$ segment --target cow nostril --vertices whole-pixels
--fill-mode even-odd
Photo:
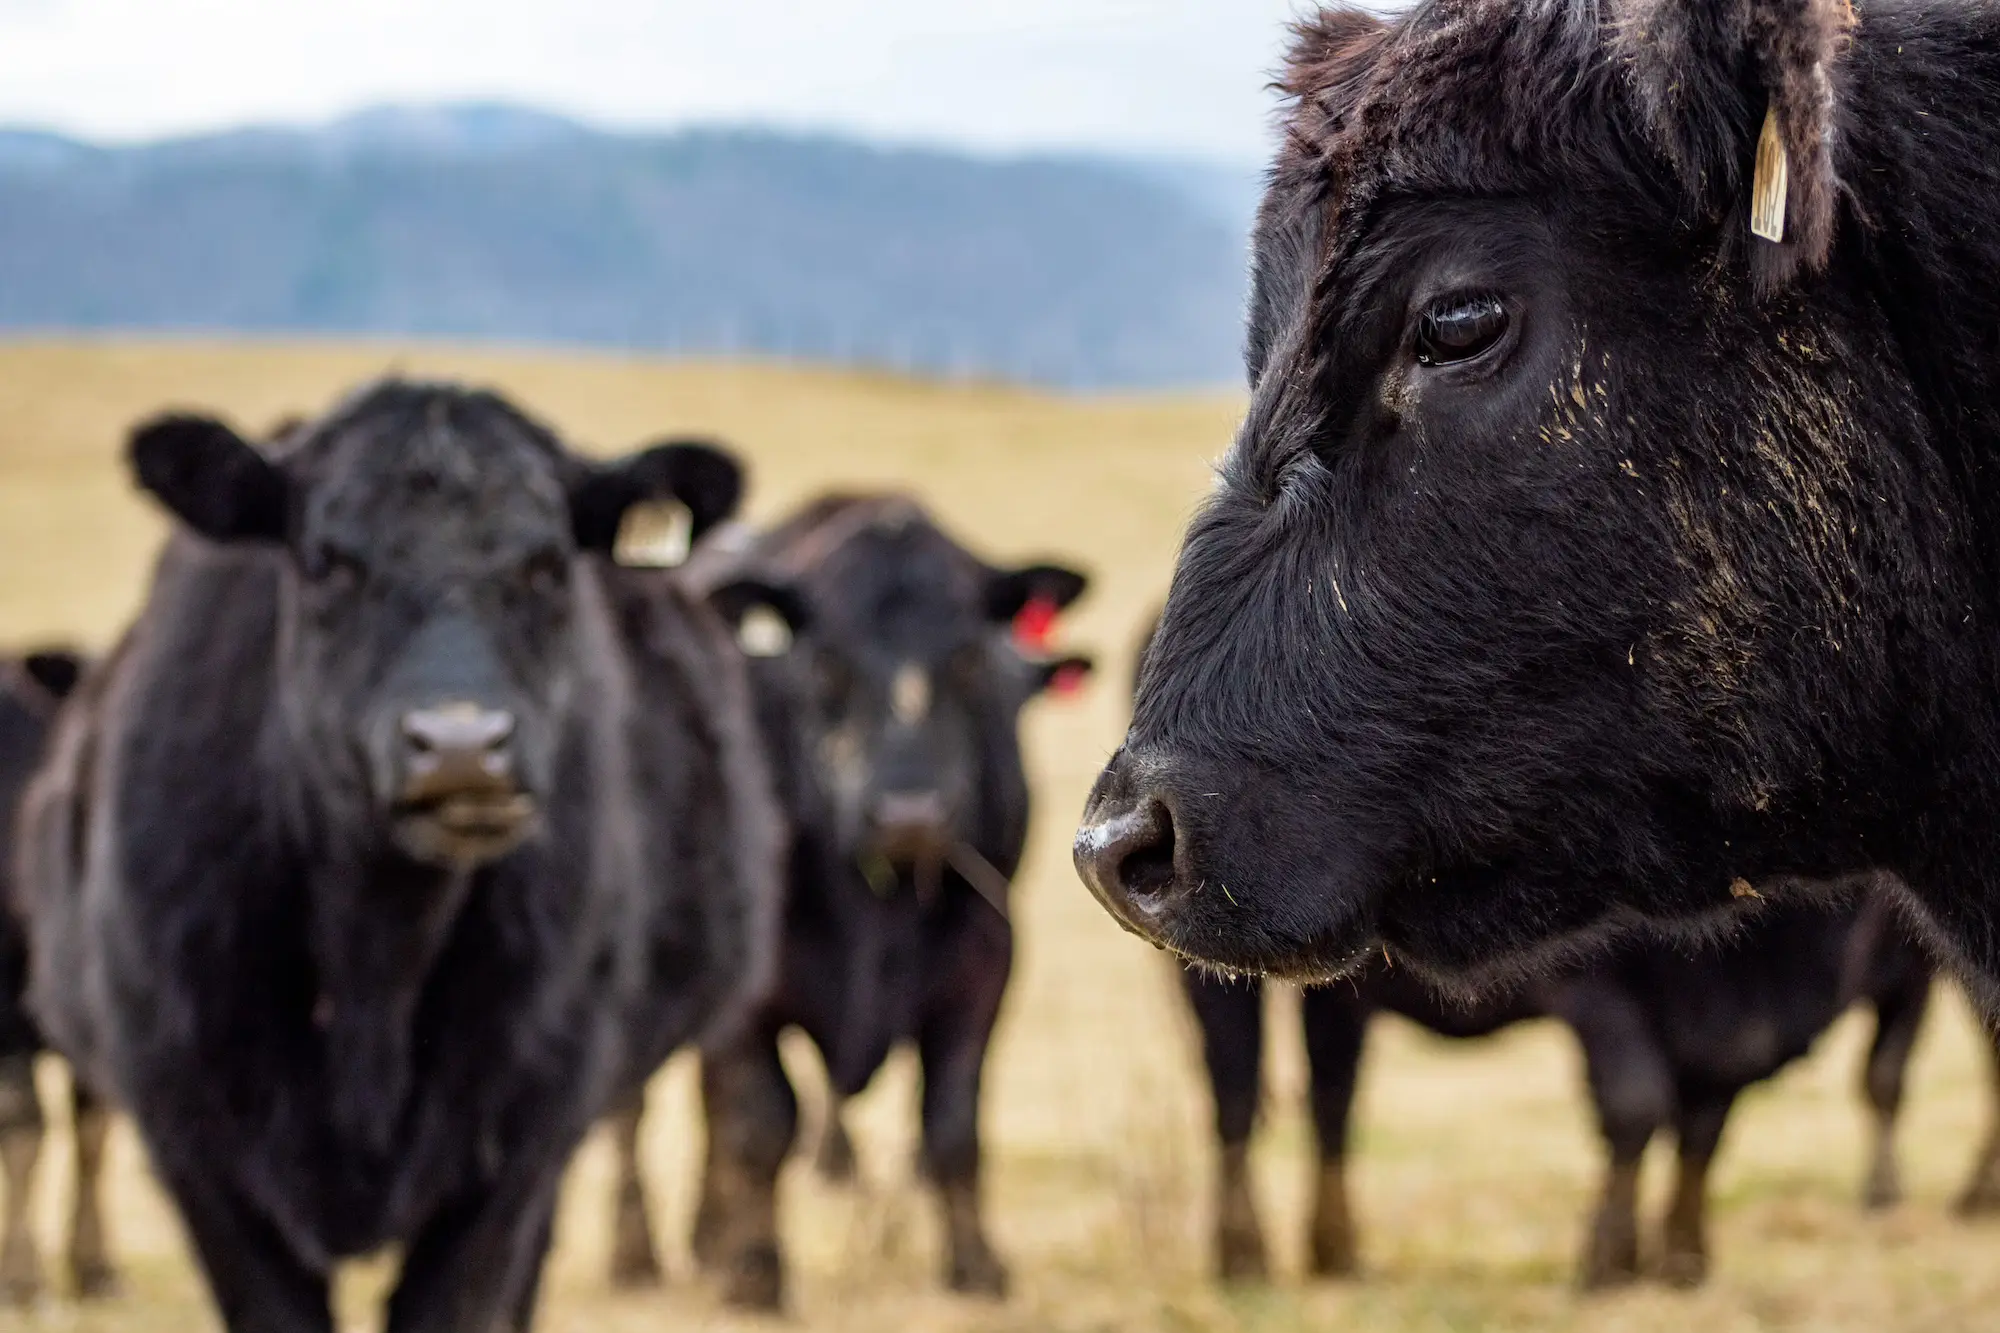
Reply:
[[[1165,806],[1155,802],[1147,822],[1152,837],[1128,849],[1118,862],[1114,873],[1128,894],[1137,897],[1151,897],[1166,892],[1176,882],[1175,862],[1176,840],[1172,816]]]
[[[1140,803],[1103,816],[1079,831],[1075,851],[1077,865],[1087,884],[1117,913],[1124,916],[1133,908],[1142,906],[1149,917],[1166,906],[1180,880],[1176,864],[1178,845],[1174,819],[1168,805],[1156,798],[1146,798]]]

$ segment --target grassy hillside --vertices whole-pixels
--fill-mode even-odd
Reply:
[[[1094,770],[1118,739],[1131,640],[1162,592],[1177,535],[1233,425],[1236,403],[1188,399],[1066,400],[995,388],[951,388],[798,369],[387,348],[83,345],[0,347],[0,639],[21,643],[59,634],[102,646],[134,606],[161,526],[115,465],[122,427],[165,403],[219,407],[253,430],[388,367],[495,382],[593,449],[621,448],[670,430],[713,431],[735,442],[755,466],[755,512],[770,516],[833,482],[908,485],[993,558],[1059,554],[1095,568],[1099,584],[1067,633],[1100,655],[1105,677],[1082,703],[1039,705],[1027,736],[1040,813],[1020,898],[1021,964],[992,1067],[987,1117],[995,1240],[1015,1264],[1018,1297],[1004,1308],[964,1304],[936,1292],[936,1239],[926,1198],[912,1182],[913,1071],[899,1060],[856,1109],[867,1187],[849,1194],[825,1189],[802,1164],[787,1184],[800,1327],[854,1333],[891,1329],[973,1333],[1271,1333],[1348,1328],[1410,1333],[1452,1330],[1985,1331],[2000,1325],[2000,1229],[1962,1227],[1944,1211],[1987,1116],[1987,1072],[1955,998],[1929,1029],[1917,1060],[1904,1146],[1911,1204],[1881,1219],[1855,1209],[1865,1138],[1855,1090],[1864,1024],[1845,1024],[1813,1060],[1745,1100],[1717,1175],[1716,1282],[1695,1296],[1648,1290],[1582,1301],[1567,1281],[1598,1159],[1568,1040],[1546,1026],[1456,1048],[1388,1022],[1377,1035],[1359,1114],[1358,1196],[1370,1279],[1363,1285],[1224,1294],[1205,1283],[1206,1110],[1170,971],[1157,954],[1116,931],[1068,870],[1068,831]],[[606,1159],[594,1145],[575,1171],[544,1327],[562,1333],[775,1327],[722,1314],[689,1274],[683,1247],[697,1137],[687,1068],[662,1078],[648,1145],[663,1230],[673,1238],[677,1281],[665,1295],[614,1298],[605,1291]],[[123,1131],[116,1145],[116,1241],[130,1258],[135,1297],[100,1310],[0,1317],[0,1333],[55,1327],[90,1333],[192,1333],[212,1327],[170,1215],[146,1181],[135,1142]],[[1309,1148],[1285,1010],[1266,1141],[1267,1215],[1285,1270],[1295,1273]],[[60,1147],[37,1206],[51,1239],[62,1207]],[[356,1309],[384,1276],[378,1264],[348,1287]],[[792,1051],[808,1089],[811,1059]]]

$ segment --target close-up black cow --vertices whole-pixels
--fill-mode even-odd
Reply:
[[[790,645],[752,660],[759,711],[793,836],[778,983],[739,1042],[703,1053],[703,1098],[709,1141],[695,1240],[697,1259],[719,1275],[733,1304],[777,1309],[786,1291],[777,1210],[778,1175],[798,1133],[797,1097],[778,1056],[782,1031],[803,1030],[824,1057],[835,1103],[862,1092],[897,1045],[914,1043],[922,1068],[922,1169],[942,1202],[949,1287],[991,1297],[1005,1293],[1008,1273],[986,1237],[980,1194],[979,1093],[987,1049],[1013,964],[1008,891],[1028,834],[1029,794],[1018,734],[1020,709],[1032,698],[1089,670],[1087,658],[1044,658],[1016,643],[1017,624],[1038,642],[1049,619],[1084,593],[1086,576],[1056,565],[993,568],[943,532],[918,503],[900,495],[829,496],[735,549],[698,551],[684,575],[748,628],[752,611],[790,622]],[[617,1274],[628,1282],[657,1273],[627,1129]]]
[[[210,418],[170,414],[138,427],[128,449],[137,480],[178,519],[137,622],[67,706],[22,810],[20,834],[34,1016],[86,1081],[131,1111],[232,1333],[332,1329],[328,1280],[337,1261],[399,1244],[403,1262],[386,1311],[390,1333],[485,1333],[529,1326],[562,1172],[576,1144],[613,1097],[678,1047],[739,1023],[769,974],[781,887],[783,825],[757,737],[747,672],[725,621],[707,607],[607,558],[625,511],[638,501],[681,501],[700,532],[733,509],[742,483],[735,461],[705,445],[661,445],[613,462],[587,461],[500,397],[450,385],[389,381],[369,386],[265,451]]]
[[[14,912],[14,812],[46,748],[60,703],[73,691],[87,665],[73,650],[51,646],[0,663],[0,1167],[6,1182],[4,1233],[0,1233],[0,1296],[13,1305],[31,1305],[46,1290],[44,1272],[32,1231],[33,1184],[43,1147],[46,1122],[36,1080],[36,1061],[46,1044],[26,1005],[27,942]],[[75,1138],[66,1254],[71,1290],[86,1300],[112,1295],[119,1285],[106,1238],[100,1184],[110,1120],[110,1109],[78,1079],[71,1079],[70,1107]]]
[[[1980,223],[2000,196],[2000,7],[1954,0],[1602,0],[1425,0],[1393,18],[1334,7],[1301,24],[1283,80],[1290,108],[1256,233],[1247,419],[1184,543],[1128,736],[1098,782],[1076,844],[1080,872],[1119,921],[1166,947],[1226,968],[1326,978],[1386,948],[1398,964],[1462,984],[1523,971],[1639,917],[1701,928],[1773,878],[1893,872],[1914,920],[1993,1005],[2000,986],[2000,473],[1984,460],[2000,443],[2000,231]]]

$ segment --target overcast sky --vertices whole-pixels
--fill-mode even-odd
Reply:
[[[368,104],[493,98],[524,102],[623,127],[723,121],[825,129],[994,150],[1059,147],[1172,153],[1243,161],[1263,156],[1271,103],[1265,85],[1282,47],[1284,24],[1306,0],[359,0],[0,0],[0,123],[35,124],[102,138],[147,138],[256,120],[315,121]]]

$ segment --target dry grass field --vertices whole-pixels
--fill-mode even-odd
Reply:
[[[791,1327],[840,1333],[1062,1330],[1066,1333],[1264,1333],[1351,1328],[1406,1333],[1487,1330],[1930,1332],[2000,1330],[2000,1227],[1961,1225],[1946,1206],[1988,1117],[1988,1074],[1959,1000],[1948,996],[1920,1046],[1903,1142],[1910,1203],[1877,1219],[1855,1208],[1865,1135],[1854,1089],[1864,1025],[1850,1019],[1808,1061],[1742,1104],[1717,1175],[1714,1283],[1693,1296],[1650,1289],[1583,1300],[1567,1281],[1597,1163],[1572,1048],[1547,1026],[1455,1048],[1390,1022],[1377,1034],[1359,1111],[1358,1196],[1368,1274],[1365,1283],[1222,1293],[1206,1283],[1207,1109],[1167,964],[1114,927],[1073,880],[1066,844],[1089,779],[1118,736],[1132,637],[1163,590],[1177,532],[1231,432],[1230,400],[1074,400],[810,370],[433,349],[110,344],[0,347],[0,642],[66,637],[101,647],[135,606],[161,528],[116,464],[123,426],[164,403],[216,406],[254,430],[386,368],[494,382],[590,448],[622,448],[666,431],[712,431],[736,443],[754,464],[754,511],[768,517],[832,482],[908,485],[995,558],[1066,554],[1094,568],[1099,583],[1068,635],[1100,655],[1104,677],[1081,703],[1039,705],[1028,726],[1040,815],[1018,902],[1022,963],[991,1065],[986,1117],[993,1231],[1015,1268],[1016,1297],[1003,1307],[968,1304],[938,1294],[933,1218],[911,1175],[913,1072],[898,1061],[855,1110],[866,1184],[850,1193],[824,1188],[801,1162],[786,1185],[797,1313],[784,1326],[723,1313],[690,1273],[683,1246],[698,1128],[685,1066],[661,1077],[646,1147],[676,1279],[664,1294],[613,1297],[605,1287],[607,1159],[595,1143],[577,1163],[543,1322],[554,1333]],[[0,1332],[179,1333],[215,1327],[169,1211],[147,1179],[139,1146],[124,1129],[114,1144],[114,1239],[128,1262],[129,1297],[88,1311],[56,1299],[29,1315],[0,1314]],[[1285,1272],[1296,1272],[1308,1150],[1299,1062],[1282,1012],[1268,1131],[1261,1149],[1268,1222]],[[59,1137],[45,1168],[37,1212],[54,1240],[67,1150]],[[366,1329],[379,1263],[344,1285],[350,1327]]]

